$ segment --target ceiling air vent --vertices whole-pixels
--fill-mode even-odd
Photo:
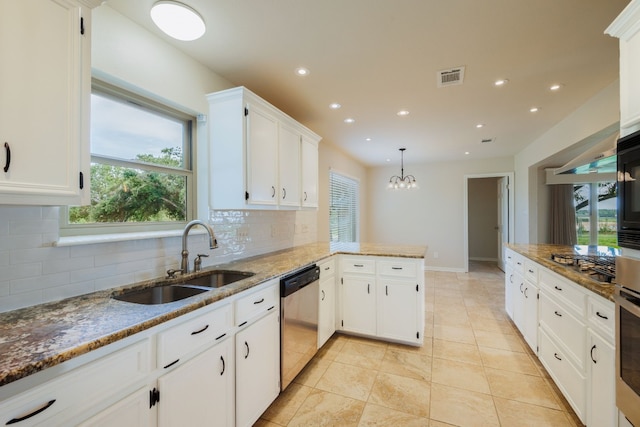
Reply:
[[[494,142],[496,138],[495,137],[493,138],[485,138],[481,139],[481,143],[483,144],[492,143]]]
[[[443,70],[437,72],[437,86],[442,87],[454,85],[458,85],[463,84],[465,67],[464,66]]]

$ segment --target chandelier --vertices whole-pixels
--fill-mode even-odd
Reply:
[[[401,175],[399,176],[395,175],[390,178],[387,188],[392,190],[405,189],[417,189],[418,185],[414,176],[412,175],[404,175],[404,171],[403,160],[404,152],[407,148],[400,148],[401,156]]]

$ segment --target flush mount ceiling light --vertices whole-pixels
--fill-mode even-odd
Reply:
[[[395,175],[390,178],[387,188],[391,190],[408,189],[417,189],[418,185],[414,176],[410,175],[404,176],[403,158],[404,152],[407,148],[400,148],[399,150],[401,153],[401,175],[399,176]]]
[[[171,37],[183,41],[191,41],[199,38],[206,32],[206,27],[202,16],[192,8],[184,4],[174,1],[158,1],[152,7],[150,13],[153,22],[165,33]]]

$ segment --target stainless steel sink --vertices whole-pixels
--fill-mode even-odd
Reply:
[[[185,281],[185,285],[199,286],[209,288],[218,288],[253,276],[256,273],[230,270],[212,270],[206,275],[195,278],[192,278]]]
[[[122,294],[112,296],[115,300],[147,305],[163,304],[177,301],[209,291],[205,288],[192,287],[184,285],[170,285],[168,286],[158,286],[132,291],[126,292]]]

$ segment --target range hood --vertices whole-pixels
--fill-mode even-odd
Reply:
[[[615,173],[617,170],[617,160],[616,153],[617,141],[619,137],[619,132],[614,133],[561,167],[554,170],[554,174],[578,174],[601,173]]]

